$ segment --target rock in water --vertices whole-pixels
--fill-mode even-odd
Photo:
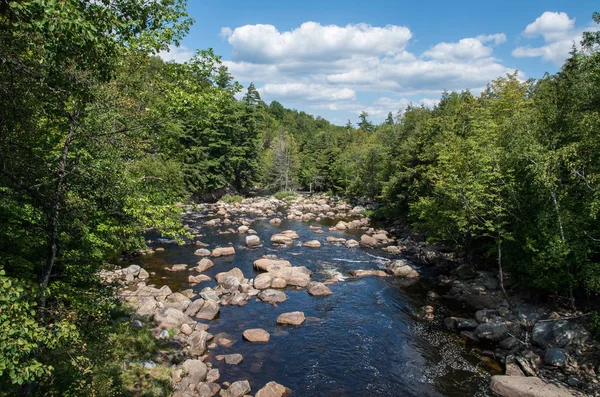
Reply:
[[[232,247],[219,247],[221,248],[216,248],[212,251],[211,256],[214,257],[227,256],[234,255],[236,250]]]
[[[218,355],[215,357],[217,361],[221,361],[224,360],[226,364],[232,365],[236,365],[242,362],[244,357],[240,354],[234,354]]]
[[[244,331],[243,334],[243,338],[251,342],[258,343],[266,343],[268,342],[270,338],[270,334],[266,331],[264,329],[256,328],[254,329],[249,329]]]
[[[292,390],[284,386],[273,381],[268,383],[255,394],[255,397],[292,397]]]
[[[237,381],[232,384],[227,390],[223,390],[219,393],[221,397],[241,397],[250,393],[251,389],[249,382],[246,380],[242,381]]]
[[[400,260],[393,261],[387,264],[386,269],[388,272],[397,277],[412,278],[419,278],[419,273],[407,263],[409,262],[403,259],[402,259]]]
[[[321,243],[317,240],[311,240],[304,243],[303,244],[304,247],[315,248],[319,248],[321,247]]]
[[[195,268],[194,269],[199,272],[201,273],[214,266],[214,264],[211,260],[207,258],[204,258],[198,262],[197,263]]]
[[[267,289],[262,291],[258,294],[258,298],[263,301],[267,303],[274,304],[281,303],[287,300],[287,295],[282,291],[271,289]]]
[[[318,282],[312,282],[308,284],[308,290],[307,290],[310,295],[317,296],[324,296],[332,294],[332,292],[327,286],[322,283]]]
[[[284,313],[278,316],[277,321],[278,324],[287,325],[298,325],[302,324],[305,320],[305,316],[303,312],[295,311],[297,312],[292,312]]]
[[[261,244],[260,238],[258,236],[254,235],[250,235],[246,237],[246,245],[249,247],[253,247],[257,246]]]

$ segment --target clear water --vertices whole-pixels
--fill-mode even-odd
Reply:
[[[323,281],[340,274],[348,278],[344,281],[329,285],[334,294],[324,297],[312,297],[304,290],[287,289],[288,300],[277,307],[253,299],[244,306],[223,306],[218,318],[210,322],[210,334],[223,334],[236,341],[231,347],[217,347],[209,355],[240,353],[245,358],[241,364],[234,366],[210,359],[221,374],[221,382],[248,379],[254,392],[271,380],[292,388],[294,396],[484,396],[492,369],[476,352],[465,347],[457,336],[445,331],[439,322],[429,323],[419,318],[416,311],[427,303],[426,294],[433,286],[427,278],[427,269],[421,269],[424,276],[418,283],[406,287],[399,279],[370,277],[356,278],[347,277],[350,269],[383,269],[387,255],[380,250],[350,249],[324,242],[327,236],[334,235],[346,238],[357,238],[356,234],[345,232],[328,232],[319,235],[308,229],[308,223],[284,220],[281,225],[274,227],[265,220],[258,220],[250,226],[256,230],[265,247],[245,248],[245,234],[217,235],[217,230],[227,228],[202,228],[202,241],[211,245],[210,249],[232,243],[236,250],[235,257],[213,259],[215,266],[204,273],[211,276],[238,266],[249,279],[260,273],[253,269],[253,262],[265,254],[275,254],[290,261],[294,266],[305,266],[312,270],[313,281]],[[184,263],[193,266],[200,258],[192,254],[197,247],[189,245],[162,244],[166,251],[139,258],[136,262],[155,274],[149,282],[159,286],[167,284],[175,291],[190,288],[187,279],[189,272],[166,272],[163,267]],[[301,241],[320,240],[323,247],[315,249],[298,246],[276,248],[270,241],[271,234],[288,229],[296,230]],[[308,320],[299,327],[280,326],[275,322],[279,313],[303,310]],[[268,344],[255,344],[244,341],[241,334],[245,329],[258,327],[266,330],[272,335]],[[208,219],[194,213],[187,222],[193,227]],[[207,286],[215,286],[214,280],[193,287],[198,291]],[[434,303],[437,312],[445,312],[447,308]]]

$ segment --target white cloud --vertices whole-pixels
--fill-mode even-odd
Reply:
[[[552,12],[546,11],[532,23],[527,26],[523,33],[525,36],[532,37],[542,36],[546,42],[552,42],[563,39],[566,32],[569,32],[574,27],[575,19],[570,19],[565,12]]]
[[[456,43],[449,43],[443,42],[436,45],[429,50],[423,53],[423,57],[438,60],[454,60],[454,61],[479,59],[492,56],[493,50],[492,45],[498,45],[506,41],[506,36],[503,34],[496,34],[492,35],[483,35],[472,38],[465,38]],[[491,45],[483,44],[492,41]]]
[[[348,25],[344,27],[333,25],[324,26],[315,22],[305,22],[299,28],[281,33],[275,26],[263,24],[241,26],[232,30],[221,29],[227,33],[227,41],[233,46],[232,57],[233,61],[244,61],[256,63],[269,63],[275,61],[310,60],[328,60],[343,59],[353,54],[373,55],[386,54],[392,54],[402,51],[411,37],[411,32],[407,27],[391,25],[383,27],[376,27],[366,24]]]
[[[231,60],[224,63],[238,80],[246,83],[252,81],[258,86],[262,97],[267,100],[280,100],[289,106],[308,106],[314,109],[336,110],[355,113],[366,109],[374,118],[386,116],[389,111],[395,112],[409,104],[410,100],[404,98],[438,97],[444,89],[451,90],[478,89],[497,77],[514,72],[493,56],[494,48],[507,40],[504,33],[488,34],[465,38],[454,43],[439,43],[423,53],[412,53],[409,46],[412,33],[408,27],[391,25],[380,27],[363,24],[340,26],[307,22],[294,29],[280,32],[274,25],[246,25],[232,29],[227,27],[222,28],[221,34],[232,47]],[[364,94],[377,93],[383,97],[369,105],[362,105]],[[435,99],[427,99],[424,103],[430,105],[435,103]]]
[[[522,34],[526,37],[531,38],[542,37],[545,43],[544,45],[538,47],[526,46],[521,46],[514,49],[512,55],[516,57],[539,57],[543,60],[552,62],[560,66],[569,56],[570,52],[575,45],[579,49],[583,31],[588,30],[597,30],[597,27],[575,28],[575,19],[570,19],[565,12],[551,12],[547,11],[526,27]]]
[[[355,91],[347,88],[330,87],[318,84],[294,83],[273,84],[269,83],[258,89],[262,97],[269,98],[280,98],[310,101],[330,101],[353,100],[357,97]]]
[[[170,45],[168,51],[162,51],[157,54],[160,57],[165,61],[173,61],[177,63],[183,63],[189,61],[194,55],[194,51],[183,46],[177,47]]]

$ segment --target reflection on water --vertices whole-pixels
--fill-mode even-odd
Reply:
[[[253,268],[253,261],[265,254],[275,254],[290,261],[294,266],[305,266],[313,271],[313,281],[324,281],[334,277],[345,280],[329,285],[334,294],[326,297],[312,297],[304,290],[287,289],[288,300],[277,307],[253,300],[243,307],[222,306],[219,317],[209,324],[212,335],[225,334],[235,342],[229,347],[219,346],[210,352],[211,360],[221,373],[221,381],[249,380],[254,392],[271,380],[291,388],[296,396],[484,396],[489,376],[484,362],[466,349],[454,335],[443,331],[441,325],[422,322],[415,313],[426,303],[426,293],[431,284],[425,280],[404,288],[399,279],[371,277],[348,278],[348,271],[354,269],[381,269],[389,255],[379,250],[350,249],[325,242],[326,236],[333,235],[346,238],[357,238],[356,233],[337,232],[313,233],[304,222],[284,220],[280,226],[272,226],[264,219],[252,224],[265,246],[251,249],[245,247],[245,234],[217,234],[218,228],[204,228],[201,240],[210,245],[210,249],[232,243],[236,250],[235,257],[213,259],[215,266],[204,273],[214,278],[216,273],[239,267],[248,279],[259,274]],[[154,274],[149,282],[160,286],[166,284],[176,291],[189,288],[187,278],[190,272],[167,272],[164,268],[176,264],[186,264],[191,267],[200,259],[192,254],[197,247],[190,245],[182,246],[162,241],[165,251],[137,259],[138,263]],[[288,229],[296,230],[302,241],[317,239],[323,244],[319,250],[296,246],[275,248],[268,240],[273,233]],[[307,321],[299,327],[278,326],[275,319],[280,313],[299,310],[305,313]],[[262,327],[272,335],[268,344],[252,344],[241,339],[244,329]],[[241,353],[245,359],[237,366],[214,360],[216,354]],[[213,280],[194,286],[196,291],[216,284]],[[195,220],[202,221],[199,214],[194,214]]]

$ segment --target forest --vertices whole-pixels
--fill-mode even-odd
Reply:
[[[515,74],[497,77],[479,96],[468,92],[444,92],[435,107],[411,106],[391,112],[383,124],[373,124],[365,112],[342,127],[277,102],[265,103],[253,84],[243,88],[212,49],[198,50],[188,63],[164,62],[156,53],[180,42],[192,24],[183,0],[144,2],[129,0],[114,2],[96,1],[21,0],[0,2],[0,327],[0,395],[114,396],[138,381],[134,370],[123,372],[117,362],[135,357],[154,343],[144,330],[131,330],[118,321],[123,311],[111,298],[112,290],[100,284],[97,274],[104,264],[145,246],[144,232],[152,228],[169,237],[184,236],[180,218],[180,204],[290,191],[320,192],[380,204],[373,216],[397,223],[430,242],[456,252],[477,267],[495,269],[512,289],[532,291],[562,305],[597,310],[600,280],[600,32],[588,32],[558,73],[521,82]],[[595,314],[597,333],[600,320]]]

